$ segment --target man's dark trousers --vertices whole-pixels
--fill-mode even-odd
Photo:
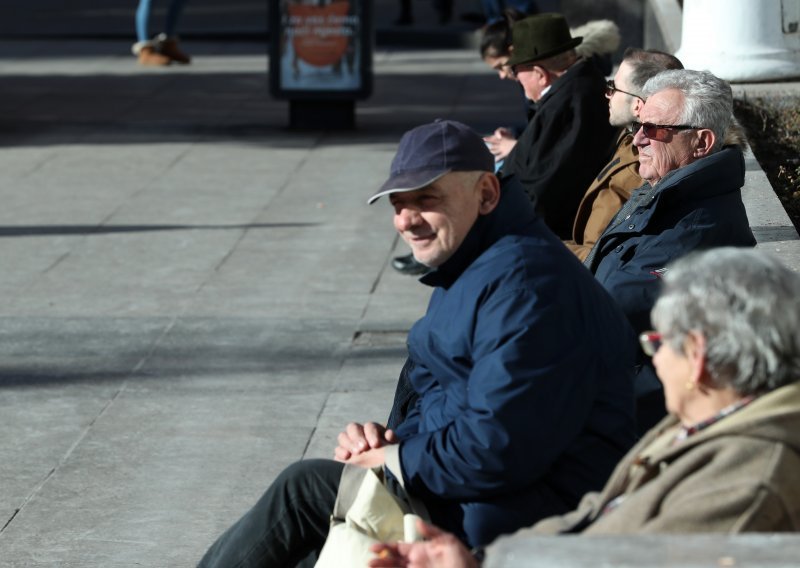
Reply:
[[[327,536],[344,464],[333,460],[316,459],[297,462],[288,467],[280,474],[261,498],[244,516],[217,539],[197,566],[204,568],[234,568],[295,566],[310,553],[321,549]]]

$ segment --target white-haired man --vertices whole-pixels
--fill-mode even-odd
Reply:
[[[741,144],[723,145],[732,128],[733,113],[732,93],[729,85],[709,72],[690,70],[669,70],[656,75],[645,84],[643,95],[646,101],[641,110],[633,141],[639,152],[639,173],[645,182],[615,216],[597,241],[584,263],[622,308],[636,331],[641,332],[649,327],[649,315],[660,289],[660,279],[668,263],[694,250],[725,246],[754,247],[755,242],[741,197],[745,169]],[[649,429],[665,412],[661,387],[648,360],[641,358],[642,369],[637,378],[637,416],[640,432]]]

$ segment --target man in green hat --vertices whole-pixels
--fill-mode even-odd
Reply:
[[[515,175],[525,188],[545,222],[562,240],[571,238],[573,223],[578,206],[585,190],[613,153],[617,130],[609,124],[604,77],[594,60],[579,58],[574,48],[581,43],[582,37],[572,37],[564,17],[554,13],[545,13],[523,19],[513,25],[512,32],[513,51],[507,64],[513,75],[521,84],[527,97],[536,103],[536,108],[518,142],[506,160],[500,176]]]

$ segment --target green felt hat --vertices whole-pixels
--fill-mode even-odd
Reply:
[[[508,62],[509,66],[543,60],[574,48],[582,42],[582,37],[573,38],[565,19],[561,14],[553,13],[543,13],[520,20],[513,25],[512,32],[512,40],[513,52]]]

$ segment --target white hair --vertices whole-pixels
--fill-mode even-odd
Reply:
[[[665,289],[651,312],[652,322],[674,349],[681,351],[689,331],[699,332],[706,339],[706,368],[717,387],[729,386],[742,396],[767,392],[800,379],[800,276],[763,251],[726,247],[688,255],[671,265],[664,276]]]
[[[711,129],[716,137],[714,152],[722,147],[725,135],[730,125],[733,114],[733,100],[731,88],[728,83],[709,72],[683,69],[675,69],[661,72],[650,79],[644,85],[643,94],[646,99],[658,92],[667,89],[678,89],[686,99],[679,119],[682,124]]]

